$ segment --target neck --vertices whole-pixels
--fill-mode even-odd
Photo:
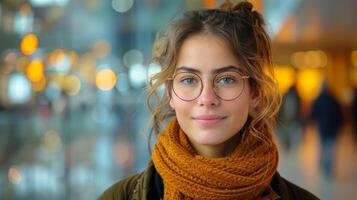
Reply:
[[[204,157],[209,158],[215,158],[224,157],[229,155],[232,153],[239,143],[239,135],[241,134],[237,134],[231,138],[223,143],[214,145],[206,145],[198,144],[194,142],[190,141],[193,147],[197,153],[198,154]]]

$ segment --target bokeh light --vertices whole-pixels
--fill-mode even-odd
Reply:
[[[27,16],[31,13],[31,9],[32,10],[30,5],[27,3],[26,3],[22,5],[20,9],[20,11],[21,15],[26,16]]]
[[[57,6],[62,6],[66,5],[69,1],[70,0],[30,0],[31,4],[38,7],[42,7],[54,5]]]
[[[26,74],[29,80],[31,80],[33,82],[37,82],[44,78],[44,68],[43,64],[41,60],[32,60],[27,67],[26,72]]]
[[[112,0],[112,6],[114,10],[120,13],[122,13],[126,12],[132,8],[134,2],[132,1],[134,0]]]
[[[161,67],[157,64],[153,63],[150,63],[148,69],[148,79],[149,79],[154,75],[157,73],[159,73],[161,71]]]
[[[32,83],[32,87],[33,91],[38,92],[40,92],[44,90],[46,86],[47,81],[45,77],[43,77],[40,81],[34,82]]]
[[[295,67],[300,68],[305,66],[304,57],[304,53],[302,52],[296,52],[292,54],[291,58],[291,62]]]
[[[32,34],[27,34],[29,35],[25,35],[22,40],[20,46],[21,51],[24,55],[28,56],[32,54],[37,50],[38,46],[38,39],[36,35]]]
[[[291,58],[291,62],[295,67],[299,68],[310,67],[319,68],[324,67],[326,66],[328,62],[328,58],[325,52],[320,50],[315,50],[317,51],[296,52],[292,54]]]
[[[48,70],[53,71],[59,73],[67,73],[69,72],[72,60],[71,59],[63,49],[58,49],[54,51],[48,56]]]
[[[8,178],[11,183],[15,184],[19,184],[21,182],[22,178],[20,170],[19,171],[18,167],[14,166],[11,166],[8,171]]]
[[[125,140],[118,143],[114,146],[114,153],[113,153],[115,160],[118,164],[120,166],[122,166],[126,168],[129,168],[133,166],[135,159],[135,155],[134,150],[131,144]]]
[[[61,91],[60,84],[55,81],[51,81],[46,88],[45,93],[48,100],[52,101],[59,97],[61,95]]]
[[[129,86],[129,82],[128,75],[125,73],[121,73],[117,74],[117,80],[116,87],[120,94],[125,94],[129,91],[130,87]]]
[[[7,53],[4,58],[4,62],[9,64],[14,65],[16,62],[18,58],[18,56],[16,52],[11,51]]]
[[[283,94],[285,94],[288,90],[289,88],[295,84],[296,75],[295,71],[292,67],[288,66],[275,66],[274,71],[276,80],[277,80],[280,92]]]
[[[96,65],[96,61],[94,60],[92,55],[88,53],[87,53],[85,54],[84,54],[80,57],[78,62],[79,68],[80,73],[86,83],[93,85],[95,84],[95,79],[96,71],[95,67]]]
[[[108,41],[104,40],[99,40],[93,44],[92,49],[93,55],[97,58],[104,58],[110,54],[111,52],[112,47],[110,43]]]
[[[59,151],[62,146],[62,141],[59,135],[56,131],[52,130],[48,130],[44,135],[42,139],[42,144],[45,149],[51,152],[55,152]]]
[[[147,80],[147,70],[144,65],[140,64],[135,64],[131,66],[129,70],[129,78],[131,85],[135,88],[140,88],[144,86]]]
[[[321,85],[323,81],[323,77],[320,70],[311,68],[301,69],[297,74],[297,81],[296,85],[297,87],[297,91],[302,100],[306,102],[310,102],[316,98],[319,93]]]
[[[78,62],[78,55],[76,51],[69,51],[71,52],[67,52],[69,53],[67,54],[70,60],[71,65],[72,67],[76,67],[76,66]]]
[[[143,60],[144,60],[142,52],[136,49],[133,49],[126,52],[123,57],[123,61],[125,66],[130,67],[133,65],[138,64],[143,64]]]
[[[88,0],[80,2],[84,5],[86,9],[93,11],[97,10],[102,6],[104,2],[101,0]]]
[[[355,50],[351,52],[351,62],[354,67],[357,67],[357,50]]]
[[[357,88],[357,67],[354,67],[351,71],[350,76],[352,87]]]
[[[14,67],[13,66],[9,64],[5,64],[4,66],[0,66],[0,73],[3,74],[10,74],[13,70]]]
[[[10,78],[8,85],[8,97],[11,103],[16,104],[24,104],[28,102],[31,98],[31,85],[27,78],[22,74],[18,73],[15,73],[11,75]]]
[[[72,96],[77,94],[80,90],[81,86],[81,82],[79,78],[77,76],[73,75],[68,75],[70,76],[66,76],[63,81],[63,88],[64,90],[67,94]]]
[[[99,71],[96,76],[96,84],[98,88],[104,91],[106,91],[110,90],[115,86],[116,82],[116,77],[115,73],[112,70],[108,69],[104,69],[100,71]]]
[[[14,18],[13,24],[13,30],[17,33],[21,35],[27,34],[33,32],[34,28],[34,23],[35,19],[34,18],[34,14],[30,5],[24,1],[23,2],[20,8],[20,9],[17,13]]]
[[[24,56],[20,58],[19,58],[17,62],[16,70],[19,72],[24,73],[26,73],[26,69],[30,62],[29,58]]]
[[[0,73],[4,74],[8,74],[12,72],[14,70],[14,66],[16,66],[16,63],[18,59],[18,56],[16,52],[11,51],[7,53],[4,58],[4,65],[0,67]]]

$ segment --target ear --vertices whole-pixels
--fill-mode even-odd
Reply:
[[[174,104],[171,97],[169,100],[169,103],[172,109],[176,109],[175,108]]]
[[[258,105],[260,100],[261,100],[261,91],[259,90],[260,91],[255,91],[251,93],[250,107],[254,109]]]

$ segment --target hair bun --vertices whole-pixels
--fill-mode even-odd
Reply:
[[[245,1],[235,4],[228,0],[226,0],[220,7],[221,10],[226,11],[239,11],[244,13],[248,13],[252,12],[253,6],[254,5],[247,1]]]
[[[235,13],[233,14],[244,18],[252,25],[254,25],[261,26],[265,24],[264,20],[260,13],[256,12],[258,11],[253,10],[253,4],[247,1],[245,1],[238,3],[235,4],[228,0],[226,0],[219,8],[221,9],[220,10],[232,13]]]
[[[234,5],[232,5],[234,4],[229,1],[230,0],[226,0],[219,8],[224,11],[229,11],[233,10]]]
[[[233,10],[236,11],[241,11],[247,13],[248,13],[252,12],[253,6],[254,5],[249,2],[245,1],[240,3],[239,3],[234,6]]]

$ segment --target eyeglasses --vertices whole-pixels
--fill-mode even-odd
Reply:
[[[245,82],[244,80],[249,78],[249,76],[242,75],[236,71],[225,71],[219,73],[214,76],[212,84],[214,91],[215,95],[219,98],[223,100],[229,101],[233,100],[237,98],[241,95],[243,91],[245,86]],[[173,82],[171,84],[173,91],[177,97],[184,101],[190,101],[194,100],[200,96],[203,90],[203,82],[201,77],[195,73],[191,72],[179,72],[174,75],[173,78],[168,79]]]

